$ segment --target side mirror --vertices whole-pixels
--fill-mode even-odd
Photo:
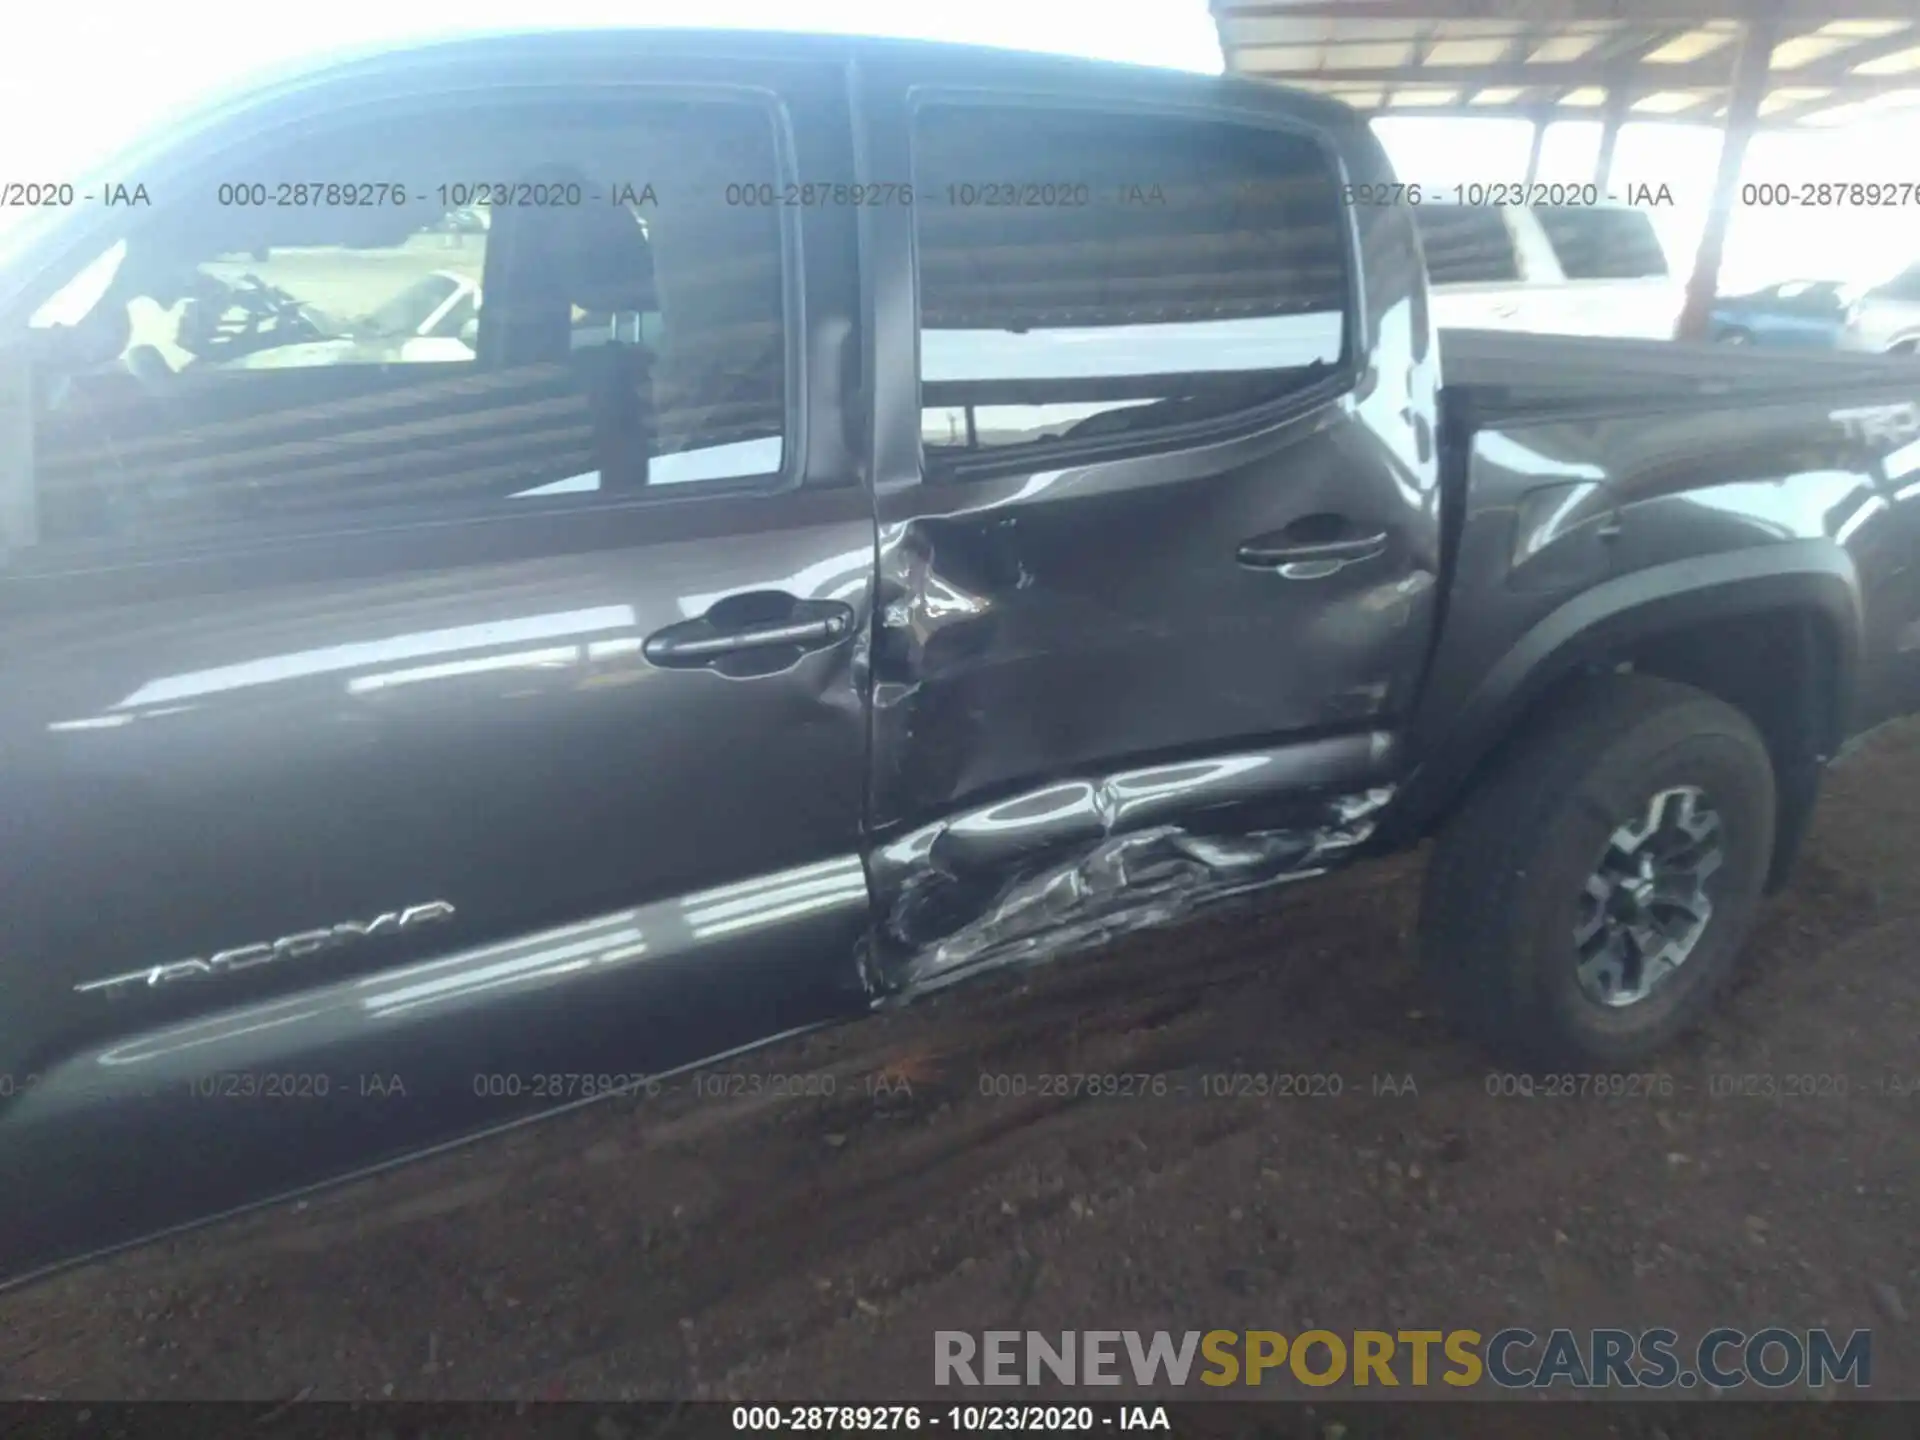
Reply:
[[[474,316],[467,319],[458,332],[459,341],[471,349],[477,350],[477,342],[479,334],[478,317]]]

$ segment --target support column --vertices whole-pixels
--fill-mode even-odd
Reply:
[[[33,397],[33,370],[27,345],[12,345],[0,348],[0,568],[38,542],[37,497],[34,472]],[[22,332],[44,339],[50,332]]]
[[[1544,115],[1535,119],[1525,179],[1526,188],[1530,189],[1537,179],[1540,167],[1548,120]]]
[[[1760,18],[1747,24],[1732,82],[1722,147],[1707,218],[1675,335],[1678,340],[1705,340],[1741,170],[1749,140],[1757,125],[1760,106],[1766,92],[1772,52],[1778,35],[1778,23],[1770,18]]]
[[[1609,184],[1620,131],[1625,121],[1631,100],[1630,92],[1626,84],[1616,84],[1609,90],[1604,113],[1602,134],[1593,174],[1593,182],[1604,198]]]

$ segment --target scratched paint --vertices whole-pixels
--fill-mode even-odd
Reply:
[[[1097,779],[1059,782],[913,830],[875,850],[872,869],[879,916],[867,983],[879,999],[921,994],[991,968],[1037,962],[1099,945],[1136,931],[1171,924],[1214,902],[1320,873],[1367,840],[1393,793],[1391,786],[1283,796],[1301,765],[1334,765],[1357,772],[1380,762],[1383,737],[1365,736],[1145,768]]]

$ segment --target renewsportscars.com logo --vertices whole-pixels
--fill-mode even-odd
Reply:
[[[1503,1389],[1659,1389],[1705,1385],[1721,1389],[1846,1385],[1865,1390],[1871,1383],[1871,1331],[1854,1330],[1841,1342],[1828,1329],[1793,1330],[1773,1326],[1752,1332],[1723,1326],[1709,1331],[1688,1347],[1674,1330],[1553,1329],[1544,1336],[1523,1328],[1502,1329],[1486,1337],[1474,1330],[1327,1331],[1154,1331],[935,1331],[936,1386],[1028,1386],[1051,1382],[1072,1386],[1251,1387],[1293,1381],[1318,1388],[1347,1382],[1356,1387],[1492,1386]]]

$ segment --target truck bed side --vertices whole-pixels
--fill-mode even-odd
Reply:
[[[1910,363],[1863,356],[1785,356],[1665,343],[1448,331],[1441,338],[1447,520],[1444,619],[1408,740],[1415,764],[1396,833],[1427,828],[1520,715],[1576,671],[1620,664],[1685,673],[1753,709],[1785,753],[1816,761],[1874,723],[1911,710],[1920,696],[1913,672],[1920,594],[1910,563],[1920,508],[1920,371]]]

